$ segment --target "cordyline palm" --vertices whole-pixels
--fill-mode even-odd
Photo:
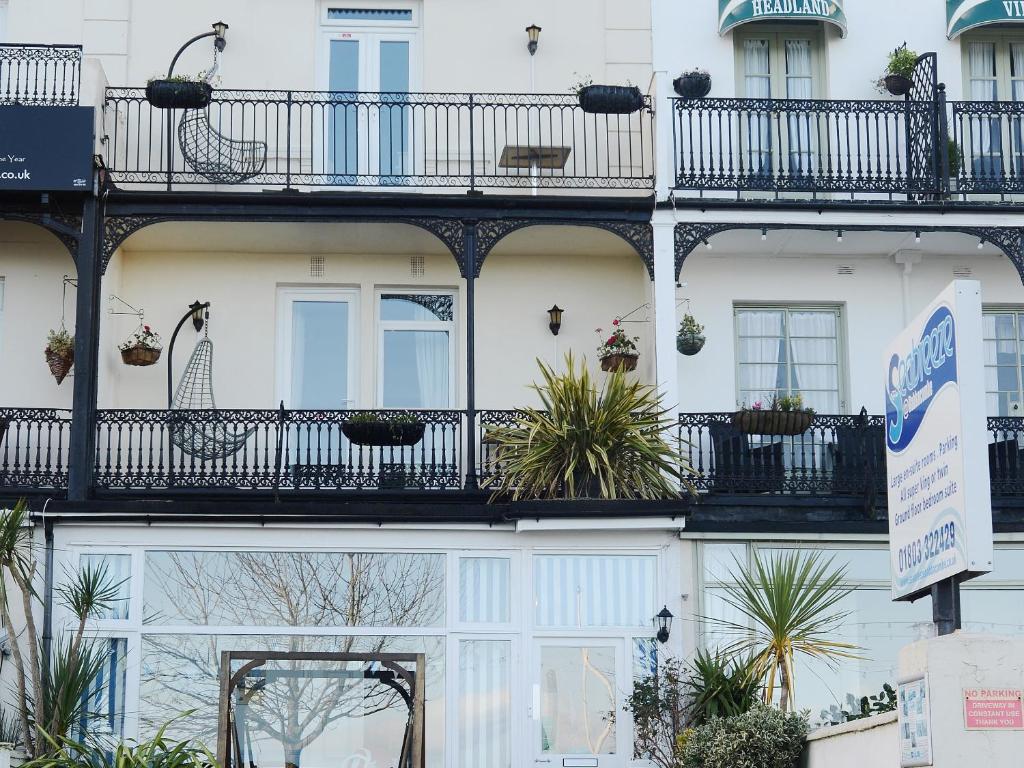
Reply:
[[[653,387],[629,380],[622,372],[610,372],[601,390],[595,385],[584,363],[578,366],[571,354],[566,356],[566,372],[560,375],[543,362],[538,361],[544,383],[531,386],[540,395],[541,409],[522,408],[513,427],[493,429],[488,436],[497,445],[496,456],[499,471],[483,483],[496,488],[491,500],[505,495],[515,500],[526,498],[579,498],[596,493],[602,499],[649,499],[678,497],[684,478],[693,471],[665,438],[673,423],[670,412],[662,407],[659,395]]]
[[[764,680],[763,697],[768,704],[773,700],[777,679],[780,689],[780,707],[787,712],[794,703],[794,658],[798,654],[832,663],[845,659],[859,659],[857,645],[833,639],[842,621],[849,615],[848,611],[837,610],[837,606],[854,588],[843,585],[846,569],[832,569],[833,558],[825,559],[817,552],[794,552],[777,553],[764,562],[756,553],[751,569],[740,568],[729,576],[732,583],[723,587],[726,595],[723,599],[749,621],[743,623],[713,618],[708,620],[736,638],[727,648],[728,653],[751,653],[756,676]]]

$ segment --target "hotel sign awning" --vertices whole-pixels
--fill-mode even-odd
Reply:
[[[719,31],[723,34],[742,24],[761,21],[822,21],[832,23],[838,27],[845,38],[847,30],[847,24],[841,0],[719,0]]]
[[[1024,0],[946,0],[947,16],[947,38],[953,39],[968,30],[987,25],[1013,23],[1024,23]]]

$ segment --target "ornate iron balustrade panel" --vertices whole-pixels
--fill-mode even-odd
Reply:
[[[460,411],[371,411],[223,410],[170,411],[164,410],[101,410],[97,415],[96,486],[106,490],[145,491],[177,489],[214,489],[248,491],[295,491],[388,488],[394,490],[460,488],[462,483],[461,448],[464,414]],[[400,413],[413,415],[423,433],[406,445],[362,445],[345,435],[345,427],[370,413],[385,422]]]
[[[1024,192],[1024,102],[982,101],[949,102],[950,120],[950,140],[954,142],[959,152],[959,163],[954,157],[950,165],[950,177],[957,183],[953,193],[1018,194]]]
[[[0,487],[28,489],[66,489],[68,477],[68,453],[70,437],[71,410],[22,408],[2,408],[0,412]]]
[[[478,456],[478,477],[481,484],[490,488],[494,484],[498,483],[503,473],[503,464],[494,436],[495,431],[512,427],[517,424],[517,420],[522,411],[518,410],[485,410],[477,412],[476,437],[479,445]]]
[[[624,115],[583,113],[575,96],[566,94],[454,94],[276,91],[215,91],[213,102],[204,110],[156,110],[146,101],[144,89],[112,88],[106,90],[105,131],[109,139],[105,161],[113,183],[286,187],[408,187],[653,189],[654,170],[652,110],[648,98],[639,112]]]
[[[912,179],[908,161],[908,126],[934,123],[934,102],[870,100],[712,99],[686,100],[677,98],[673,100],[673,137],[676,189],[745,191],[773,193],[794,192],[825,193],[829,192],[901,194],[933,183],[927,179]]]
[[[82,49],[81,45],[43,45],[6,43],[0,46],[0,105],[15,105],[77,106],[79,101]]]

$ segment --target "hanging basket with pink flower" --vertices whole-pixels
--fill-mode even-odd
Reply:
[[[622,320],[617,318],[612,321],[613,328],[609,336],[605,338],[603,329],[599,328],[595,331],[602,340],[597,350],[602,370],[606,372],[632,371],[636,369],[639,355],[636,343],[640,337],[627,335],[621,326]]]
[[[149,366],[154,364],[159,360],[162,350],[161,337],[148,325],[143,325],[119,347],[123,363],[132,366]]]

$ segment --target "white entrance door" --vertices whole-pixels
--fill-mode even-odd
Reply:
[[[622,708],[632,682],[625,666],[624,642],[620,639],[594,638],[539,639],[535,642],[532,714],[532,752],[534,765],[553,768],[623,768],[632,752],[629,723]]]
[[[409,101],[415,32],[333,31],[326,34],[327,68],[327,87],[332,93],[326,116],[327,144],[327,171],[338,184],[379,183],[401,184],[403,177],[411,175],[411,138],[412,108]]]

